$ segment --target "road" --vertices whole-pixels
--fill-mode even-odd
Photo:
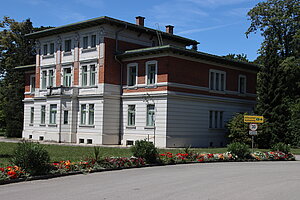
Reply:
[[[25,182],[18,183],[0,186],[0,199],[3,200],[70,200],[121,200],[125,199],[132,200],[138,200],[185,199],[222,200],[251,200],[255,199],[272,200],[296,200],[300,199],[300,161],[292,162],[265,162],[221,163],[193,164],[144,168],[105,172],[96,173],[84,175],[77,175],[51,179]]]

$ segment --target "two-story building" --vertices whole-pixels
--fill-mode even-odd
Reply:
[[[28,34],[27,37],[37,40],[36,66],[27,66],[24,105],[24,124],[23,137],[27,139],[75,143],[132,145],[136,140],[145,139],[154,142],[157,147],[182,147],[191,145],[197,147],[222,146],[226,144],[225,131],[225,123],[237,112],[251,112],[255,104],[256,94],[256,75],[258,70],[257,66],[247,63],[228,60],[221,57],[197,51],[197,41],[173,35],[173,26],[168,25],[165,32],[144,27],[144,17],[136,17],[136,24],[129,23],[108,17],[97,18]]]

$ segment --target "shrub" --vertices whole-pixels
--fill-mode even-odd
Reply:
[[[235,143],[232,143],[227,146],[227,150],[230,152],[234,155],[238,157],[238,159],[245,159],[250,157],[250,151],[249,146],[243,143],[237,142],[233,142]]]
[[[132,146],[131,149],[132,152],[135,157],[142,158],[148,163],[156,163],[157,161],[158,152],[156,147],[151,143],[145,140],[140,140],[135,142],[135,145]]]
[[[272,146],[271,150],[274,151],[280,151],[287,154],[288,153],[289,153],[291,149],[290,146],[281,142],[279,143],[278,143]]]
[[[227,136],[231,143],[232,142],[237,142],[244,143],[250,145],[252,140],[248,133],[248,124],[243,122],[245,121],[243,119],[245,114],[247,114],[248,113],[241,114],[237,113],[234,117],[230,119],[228,123],[226,125],[228,129],[228,131]]]
[[[20,143],[19,143],[14,151],[11,161],[17,166],[21,167],[23,170],[31,175],[40,175],[48,173],[50,170],[50,157],[47,151],[38,143],[36,143],[29,141],[24,140]]]

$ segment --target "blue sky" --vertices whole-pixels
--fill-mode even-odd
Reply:
[[[257,56],[257,51],[263,38],[258,34],[252,34],[247,40],[245,33],[250,23],[247,19],[247,12],[259,2],[263,0],[167,0],[163,1],[159,0],[153,0],[149,1],[143,0],[125,0],[121,1],[113,0],[51,0],[10,0],[1,2],[0,13],[0,17],[7,16],[20,21],[30,18],[35,26],[58,26],[79,21],[101,16],[107,16],[130,22],[135,23],[135,16],[141,15],[145,17],[145,26],[155,28],[159,25],[160,29],[164,31],[166,25],[170,24],[175,26],[174,33],[178,35],[196,40],[200,42],[197,50],[217,55],[226,55],[230,53],[238,54],[243,53],[247,55],[250,60],[254,60]]]

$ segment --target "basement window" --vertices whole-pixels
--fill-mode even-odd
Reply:
[[[132,140],[126,140],[126,146],[129,146],[134,145],[134,141]]]
[[[79,141],[80,144],[84,143],[84,139],[80,138]]]
[[[44,140],[44,136],[39,136],[39,140],[42,141]]]
[[[29,139],[32,139],[32,135],[29,135]]]
[[[87,144],[92,144],[92,142],[93,144],[92,139],[87,139]]]

